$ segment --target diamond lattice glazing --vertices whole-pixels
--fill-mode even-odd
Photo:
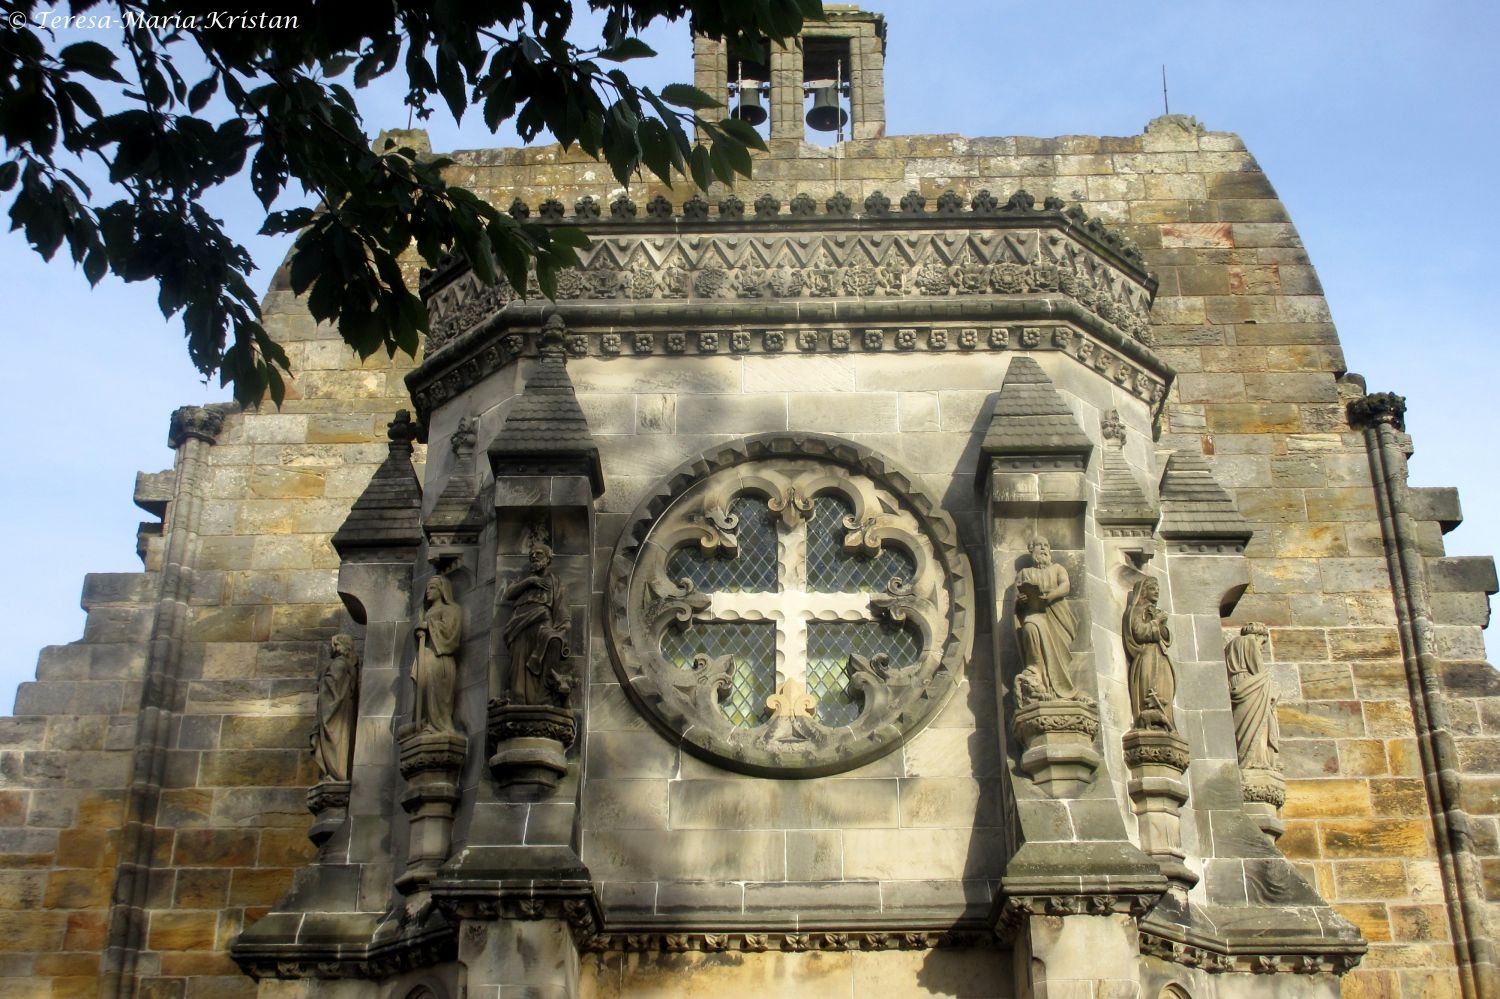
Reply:
[[[906,554],[886,544],[875,556],[850,555],[843,550],[843,540],[848,531],[843,522],[845,517],[853,516],[853,508],[843,501],[829,494],[816,498],[814,513],[807,526],[808,589],[821,592],[882,592],[893,578],[900,578],[909,582],[915,573],[915,562]]]
[[[712,658],[728,655],[733,657],[732,691],[719,705],[732,724],[746,728],[764,723],[771,714],[765,700],[775,691],[775,624],[771,622],[715,622],[695,621],[687,628],[669,628],[662,638],[662,653],[668,661],[685,670],[691,669],[695,656],[706,655]]]

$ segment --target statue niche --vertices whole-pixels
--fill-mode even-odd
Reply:
[[[1224,647],[1238,760],[1241,771],[1243,800],[1263,831],[1274,840],[1284,831],[1278,813],[1285,800],[1285,782],[1279,762],[1280,735],[1276,709],[1277,698],[1274,680],[1262,658],[1270,630],[1263,624],[1251,621]]]
[[[1130,596],[1124,620],[1123,640],[1128,662],[1128,685],[1134,729],[1176,733],[1173,705],[1176,685],[1175,670],[1168,653],[1171,637],[1166,614],[1159,608],[1160,588],[1156,579],[1144,579],[1136,584]]]
[[[509,650],[510,668],[508,703],[515,705],[566,705],[573,681],[564,664],[570,655],[568,636],[570,625],[566,588],[550,569],[554,555],[548,545],[536,543],[528,554],[532,573],[509,585],[500,600],[516,605],[503,631],[503,638]]]
[[[1077,618],[1065,600],[1070,591],[1070,581],[1066,569],[1052,561],[1050,542],[1044,537],[1036,537],[1028,547],[1034,564],[1019,571],[1016,587],[1017,632],[1024,668],[1017,678],[1018,697],[1025,703],[1043,700],[1084,700],[1076,688],[1071,669],[1071,646],[1077,632]]]
[[[488,728],[492,752],[490,764],[497,780],[504,786],[521,785],[543,790],[555,787],[567,770],[566,752],[576,739],[576,720],[567,706],[575,681],[570,664],[569,632],[571,627],[568,589],[551,569],[554,553],[545,543],[535,542],[527,554],[531,573],[505,587],[498,600],[514,606],[501,634],[509,654],[509,676],[505,693],[489,703]]]
[[[462,638],[463,612],[455,600],[449,578],[434,575],[427,581],[413,631],[417,651],[413,668],[414,696],[412,721],[398,730],[399,768],[408,785],[400,804],[412,816],[406,870],[397,880],[397,887],[406,894],[419,890],[431,879],[448,856],[454,815],[461,796],[458,778],[467,752],[467,739],[456,723],[458,676],[457,658]]]
[[[1020,767],[1051,797],[1064,797],[1078,793],[1091,782],[1101,759],[1092,744],[1100,725],[1095,701],[1079,690],[1072,670],[1072,645],[1078,630],[1078,619],[1066,600],[1072,588],[1066,569],[1053,561],[1050,542],[1039,535],[1028,545],[1032,564],[1018,572],[1015,589],[1016,634],[1023,666],[1014,682],[1018,709],[1014,718],[1014,732],[1023,749]]]
[[[359,673],[361,659],[351,635],[341,633],[333,636],[330,643],[329,656],[320,672],[317,691],[315,727],[310,737],[310,748],[319,771],[320,783],[349,782],[359,691]]]
[[[1122,624],[1122,639],[1127,661],[1127,679],[1133,728],[1122,737],[1124,758],[1133,778],[1129,785],[1132,808],[1137,816],[1141,848],[1156,859],[1169,880],[1183,889],[1191,888],[1199,877],[1184,864],[1185,852],[1181,843],[1180,810],[1190,793],[1182,778],[1190,762],[1189,743],[1176,729],[1174,710],[1176,684],[1175,669],[1168,653],[1172,638],[1166,614],[1160,607],[1160,583],[1149,578],[1137,582],[1129,596]]]
[[[423,606],[413,630],[417,643],[417,653],[414,671],[415,696],[412,725],[416,731],[449,734],[458,732],[454,719],[457,684],[457,655],[461,639],[462,611],[455,602],[450,581],[443,577],[435,576],[428,580],[424,594]]]
[[[315,845],[322,846],[344,822],[349,801],[354,736],[358,710],[361,659],[353,637],[342,633],[331,638],[328,656],[319,672],[314,727],[309,737],[309,748],[319,772],[319,781],[308,791],[307,804],[315,819],[308,836]]]

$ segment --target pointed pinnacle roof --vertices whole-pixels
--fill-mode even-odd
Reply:
[[[553,316],[541,338],[540,356],[521,394],[514,403],[499,433],[489,446],[488,453],[496,474],[503,474],[502,464],[522,460],[577,460],[585,465],[596,497],[604,492],[603,475],[597,448],[567,372],[561,332],[562,323]]]
[[[981,448],[986,455],[1024,455],[1075,454],[1087,458],[1093,446],[1078,424],[1073,414],[1038,363],[1031,357],[1018,356],[1011,361],[1002,386]]]
[[[455,535],[463,537],[477,537],[485,522],[484,513],[478,503],[478,484],[474,472],[473,450],[476,438],[476,422],[471,416],[461,420],[457,429],[450,439],[455,458],[451,471],[424,525],[430,539],[435,534]]]
[[[1195,452],[1175,451],[1167,460],[1160,486],[1160,499],[1162,514],[1159,532],[1163,537],[1182,539],[1215,539],[1248,541],[1253,532],[1231,497],[1216,480],[1205,457]]]
[[[1155,526],[1159,516],[1157,511],[1148,500],[1123,456],[1121,449],[1105,445],[1096,521],[1101,524],[1124,526],[1138,525],[1149,527]]]
[[[400,410],[388,426],[389,448],[387,457],[377,469],[366,488],[355,501],[347,518],[331,540],[335,550],[345,559],[353,552],[389,551],[400,552],[417,548],[421,541],[420,514],[422,494],[411,460],[412,445],[418,431],[407,410]]]

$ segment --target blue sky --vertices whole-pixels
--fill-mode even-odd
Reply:
[[[887,127],[891,134],[952,132],[970,136],[1138,133],[1162,109],[1160,66],[1167,64],[1172,111],[1195,115],[1210,129],[1238,132],[1266,171],[1294,219],[1323,282],[1350,369],[1366,375],[1370,388],[1406,394],[1417,453],[1411,465],[1413,484],[1459,486],[1468,522],[1447,539],[1451,554],[1500,553],[1500,477],[1485,441],[1500,359],[1489,257],[1498,216],[1494,182],[1499,154],[1500,13],[1485,3],[1210,2],[1113,5],[1096,0],[1058,0],[1045,4],[870,2],[888,16]],[[0,710],[8,709],[17,684],[32,677],[39,647],[77,640],[84,624],[77,598],[86,571],[137,571],[135,525],[148,517],[130,503],[134,474],[171,466],[165,441],[168,415],[178,405],[225,398],[218,386],[205,386],[188,363],[179,325],[162,321],[151,288],[108,281],[93,291],[68,263],[43,264],[15,234],[0,238],[0,284],[9,317],[0,387],[11,414],[6,476],[0,483],[0,515],[11,528],[15,561],[0,586],[11,637],[0,657]],[[288,244],[253,236],[260,220],[246,189],[212,204],[254,252],[263,288]],[[691,79],[686,31],[677,28],[649,36],[663,58],[630,66],[647,83]],[[489,137],[475,121],[457,129],[439,112],[428,125],[437,150],[515,144],[514,136]],[[396,87],[361,96],[369,130],[406,124]]]

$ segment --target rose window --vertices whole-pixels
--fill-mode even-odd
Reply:
[[[643,505],[616,558],[611,586],[611,644],[625,688],[653,720],[693,751],[740,770],[811,775],[849,769],[893,749],[924,723],[948,695],[967,657],[968,567],[953,541],[952,522],[876,479],[880,466],[865,470],[802,457],[752,460],[749,448],[718,456],[728,466]]]

